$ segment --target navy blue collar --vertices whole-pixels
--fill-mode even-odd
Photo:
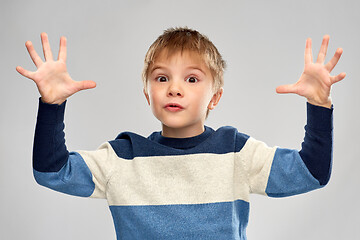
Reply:
[[[185,138],[173,138],[165,137],[161,135],[161,132],[155,132],[151,134],[148,138],[148,139],[159,143],[160,144],[170,147],[178,149],[189,149],[194,147],[198,145],[207,139],[214,131],[212,128],[205,126],[205,131],[199,135],[193,137]]]

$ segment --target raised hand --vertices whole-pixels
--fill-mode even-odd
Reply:
[[[83,81],[77,82],[72,79],[67,71],[66,62],[66,57],[67,53],[66,46],[66,37],[60,37],[60,47],[57,61],[54,61],[47,34],[42,32],[41,39],[45,61],[44,63],[34,49],[33,45],[29,40],[25,44],[30,56],[37,68],[38,69],[34,72],[29,71],[17,65],[16,69],[20,74],[32,80],[36,83],[40,95],[43,102],[51,104],[61,104],[70,96],[79,91],[96,87],[96,83],[92,81]]]
[[[338,62],[343,51],[341,48],[338,48],[335,53],[331,60],[326,64],[324,64],[325,59],[327,51],[329,40],[329,35],[324,35],[322,43],[316,62],[313,62],[311,44],[311,40],[309,37],[306,42],[305,55],[305,65],[304,70],[302,74],[297,82],[293,84],[278,86],[276,89],[277,93],[294,93],[306,97],[309,103],[320,106],[331,108],[332,103],[331,101],[330,94],[331,86],[335,83],[340,81],[345,78],[346,74],[343,72],[335,76],[329,75]]]

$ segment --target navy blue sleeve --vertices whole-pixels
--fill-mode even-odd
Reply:
[[[68,160],[69,154],[65,144],[64,123],[64,114],[66,102],[62,103],[61,105],[53,104],[49,104],[43,103],[39,98],[39,106],[36,126],[34,139],[33,152],[33,167],[35,171],[42,172],[57,172],[65,165]]]
[[[307,103],[307,124],[304,129],[306,130],[304,140],[302,144],[302,148],[299,153],[303,161],[312,175],[319,181],[320,185],[326,185],[328,182],[330,177],[332,161],[333,130],[333,108],[330,109],[322,107],[317,106]]]

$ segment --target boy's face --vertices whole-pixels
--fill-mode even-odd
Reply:
[[[168,137],[191,137],[201,134],[204,130],[204,125],[207,109],[213,109],[219,101],[222,93],[222,89],[215,93],[213,91],[213,78],[211,72],[199,54],[189,51],[177,52],[167,58],[167,51],[163,50],[158,56],[150,69],[148,77],[148,91],[144,91],[145,95],[155,117],[161,121],[162,125],[162,135]]]

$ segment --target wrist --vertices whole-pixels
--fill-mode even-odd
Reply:
[[[323,107],[330,109],[332,108],[332,101],[330,97],[329,97],[327,101],[325,102],[317,102],[310,99],[307,99],[307,102],[313,105]]]
[[[40,97],[41,102],[47,104],[53,105],[57,104],[58,105],[62,105],[66,100],[67,99],[63,99],[55,100],[51,101],[43,97]]]

